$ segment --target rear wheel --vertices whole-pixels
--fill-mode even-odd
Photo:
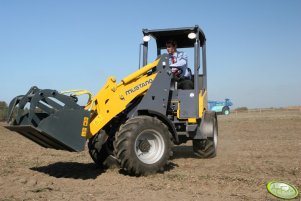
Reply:
[[[217,145],[218,133],[218,128],[217,121],[216,117],[212,117],[212,124],[208,124],[208,126],[213,126],[212,131],[212,137],[208,137],[207,139],[201,140],[193,140],[193,148],[195,155],[201,158],[212,158],[216,156]]]
[[[223,107],[222,112],[224,115],[229,115],[230,113],[230,108],[226,106],[227,107]]]
[[[111,155],[113,155],[113,149],[114,151],[113,144],[113,139],[109,138],[105,131],[102,130],[101,132],[91,138],[88,143],[89,153],[94,162],[100,167],[106,167],[105,162],[107,158]]]
[[[148,175],[159,171],[163,171],[165,165],[166,165],[171,154],[172,142],[171,135],[166,125],[156,118],[147,116],[141,116],[130,119],[121,126],[119,132],[117,133],[115,143],[114,141],[115,154],[120,163],[121,168],[127,171],[128,173],[136,175]]]

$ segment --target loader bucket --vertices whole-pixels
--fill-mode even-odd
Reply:
[[[80,151],[84,150],[85,143],[86,139],[81,136],[82,132],[87,132],[87,128],[90,115],[89,111],[84,110],[84,108],[77,104],[74,98],[59,93],[55,90],[46,89],[42,90],[36,87],[32,87],[26,95],[18,96],[12,100],[9,106],[8,117],[8,125],[4,126],[10,130],[15,131],[29,139],[46,148],[51,148],[60,150],[75,151]]]

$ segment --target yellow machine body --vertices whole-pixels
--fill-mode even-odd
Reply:
[[[82,132],[81,134],[83,137],[90,138],[95,135],[109,122],[117,115],[126,109],[127,105],[136,98],[144,95],[151,86],[153,81],[156,79],[157,74],[149,74],[147,73],[157,66],[159,62],[159,59],[147,65],[125,78],[119,83],[116,82],[116,77],[110,76],[107,81],[101,90],[93,97],[85,107],[85,110],[89,110],[91,114],[91,118],[88,126],[87,127],[84,119]],[[193,124],[197,124],[197,119],[202,117],[205,110],[207,106],[207,90],[201,90],[199,94],[199,114],[198,118],[189,118],[187,119],[188,123]],[[177,118],[180,119],[180,105],[178,103]]]

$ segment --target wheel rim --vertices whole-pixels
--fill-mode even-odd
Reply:
[[[229,113],[229,110],[225,110],[225,115],[229,115],[230,111]]]
[[[161,134],[155,130],[149,129],[141,132],[137,137],[135,143],[135,153],[138,158],[144,163],[149,164],[153,164],[160,160],[162,157],[164,153],[165,147],[164,140]]]

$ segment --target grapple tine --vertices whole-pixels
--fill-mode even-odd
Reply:
[[[16,106],[20,101],[22,99],[23,95],[15,97],[11,102],[10,102],[8,110],[7,122],[9,123],[10,122],[12,118],[13,112]]]

